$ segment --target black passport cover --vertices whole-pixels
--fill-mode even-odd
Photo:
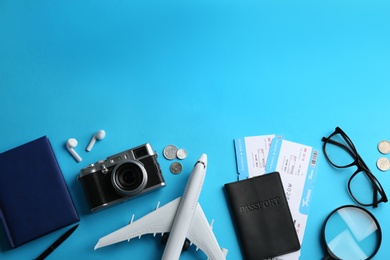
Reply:
[[[48,138],[44,136],[35,140],[0,154],[0,220],[2,223],[11,247],[14,248],[34,239],[79,221],[79,217],[74,205],[51,145]]]
[[[274,172],[259,176],[231,183],[225,184],[225,188],[226,196],[234,224],[235,229],[240,245],[241,250],[245,259],[265,259],[274,257],[296,251],[300,249],[300,245],[291,214],[284,191],[279,172]]]

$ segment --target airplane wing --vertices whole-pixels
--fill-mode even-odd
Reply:
[[[152,234],[169,232],[171,228],[178,206],[180,202],[180,197],[176,199],[155,210],[136,221],[99,239],[98,243],[96,244],[95,249],[117,243],[123,241],[129,240],[135,237],[139,237],[145,234]]]
[[[217,260],[221,259],[225,259],[227,253],[227,249],[221,249],[213,232],[199,203],[198,204],[196,210],[187,235],[188,239],[205,253],[209,259]]]
[[[120,242],[129,240],[135,237],[139,237],[145,234],[152,234],[170,232],[180,201],[180,197],[155,210],[136,221],[133,222],[128,225],[101,238],[99,240],[94,249],[96,249]],[[213,232],[199,203],[198,204],[194,216],[189,228],[187,236],[188,239],[205,253],[209,259],[217,260],[221,259],[225,259],[228,250],[220,248]]]

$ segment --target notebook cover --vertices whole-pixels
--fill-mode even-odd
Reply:
[[[75,208],[56,158],[49,140],[46,136],[45,136],[0,154],[0,219],[3,225],[11,247],[13,248],[54,231],[79,221],[79,217]]]
[[[274,257],[296,251],[300,249],[300,245],[284,191],[279,172],[274,172],[259,176],[231,183],[225,184],[225,192],[227,201],[229,206],[235,229],[240,245],[241,250],[245,259],[265,259]]]

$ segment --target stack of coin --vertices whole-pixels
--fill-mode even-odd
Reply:
[[[167,145],[163,150],[163,154],[165,158],[169,160],[173,160],[177,158],[181,160],[185,159],[187,156],[187,151],[184,149],[179,149],[174,145]],[[173,162],[170,166],[170,171],[175,174],[179,174],[182,170],[182,166],[181,163],[177,162]]]

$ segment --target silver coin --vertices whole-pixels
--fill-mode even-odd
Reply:
[[[180,159],[185,159],[187,156],[187,152],[186,150],[181,148],[181,150],[180,148],[177,152],[177,158]]]
[[[179,174],[182,170],[182,165],[178,162],[173,162],[170,166],[170,171],[174,174]]]
[[[378,150],[383,154],[387,154],[390,153],[390,142],[385,140],[380,142],[379,142],[378,146]]]
[[[390,161],[386,158],[382,157],[377,160],[377,165],[378,169],[382,171],[386,171],[390,169]]]
[[[163,151],[163,154],[166,159],[171,160],[175,159],[177,155],[178,148],[176,146],[172,145],[169,145],[165,147]]]

